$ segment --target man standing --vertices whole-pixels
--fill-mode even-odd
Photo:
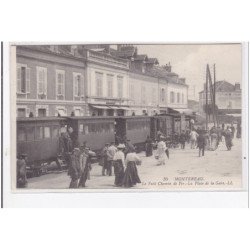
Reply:
[[[18,157],[17,162],[17,171],[16,176],[17,184],[16,182],[17,188],[25,188],[27,185],[26,168],[27,155],[26,154],[22,154]]]
[[[198,135],[200,135],[194,130],[193,129],[190,133],[190,139],[191,145],[191,149],[194,149],[196,145]]]
[[[74,148],[73,152],[70,156],[70,164],[68,172],[68,174],[71,178],[71,180],[69,188],[78,188],[78,181],[80,177],[80,149],[78,148]]]
[[[227,150],[229,150],[230,152],[232,145],[233,147],[232,138],[232,132],[229,126],[227,126],[227,128],[224,134],[226,144]]]
[[[107,142],[102,150],[101,155],[101,161],[100,165],[102,166],[102,175],[105,176],[105,170],[107,173],[108,168],[107,167],[107,160],[108,156],[107,155],[107,151],[109,146],[109,142],[108,144]]]
[[[111,142],[111,145],[108,147],[107,152],[107,174],[110,176],[112,176],[112,172],[113,160],[114,156],[117,151],[117,149],[114,144],[114,142]]]
[[[180,139],[179,140],[181,145],[181,149],[185,149],[185,145],[186,139],[185,131],[183,130],[180,135]]]
[[[197,139],[197,146],[199,149],[199,157],[200,157],[202,153],[202,156],[204,156],[205,147],[206,145],[206,141],[205,137],[203,133],[200,133]]]

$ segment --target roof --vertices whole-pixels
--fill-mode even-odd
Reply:
[[[232,84],[224,80],[222,81],[217,81],[216,84],[216,92],[234,92],[235,90],[235,86]],[[205,91],[203,90],[198,93],[202,93]],[[213,85],[214,87],[214,84]]]
[[[135,56],[136,55],[136,51],[137,51],[136,47],[132,46],[125,46],[120,48],[122,49],[120,50],[110,49],[111,56],[112,55],[117,57],[126,58],[130,58]]]
[[[147,55],[145,54],[141,54],[143,55],[137,55],[134,59],[134,61],[144,61],[148,59]]]
[[[148,58],[148,61],[147,59],[146,63],[151,64],[159,64],[159,62],[157,58]]]
[[[65,119],[65,117],[52,116],[48,117],[49,116],[45,117],[17,117],[17,122],[23,122],[34,121],[32,122],[39,121],[64,121]]]

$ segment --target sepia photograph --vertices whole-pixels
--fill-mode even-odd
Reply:
[[[245,125],[242,121],[244,114],[242,110],[243,105],[242,90],[244,86],[242,78],[242,43],[174,44],[54,44],[11,43],[10,47],[11,55],[11,98],[13,146],[11,177],[12,181],[12,190],[29,192],[34,190],[45,191],[56,190],[64,192],[68,190],[77,192],[92,191],[157,191],[242,190],[243,186],[243,156],[242,151]]]

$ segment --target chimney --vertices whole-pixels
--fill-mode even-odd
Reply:
[[[235,91],[240,91],[241,90],[240,87],[240,83],[236,82],[235,85]]]

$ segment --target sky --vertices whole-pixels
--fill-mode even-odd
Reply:
[[[214,63],[216,66],[216,81],[225,80],[233,84],[237,82],[241,83],[241,44],[204,44],[190,45],[176,44],[174,45],[135,45],[138,49],[138,54],[146,54],[150,57],[154,57],[158,58],[159,64],[162,65],[169,63],[172,65],[172,71],[176,73],[181,77],[186,78],[186,83],[189,85],[190,93],[193,92],[195,85],[195,95],[192,99],[198,100],[198,92],[202,90],[205,82],[206,72],[206,64],[210,64],[210,70],[212,74]]]

